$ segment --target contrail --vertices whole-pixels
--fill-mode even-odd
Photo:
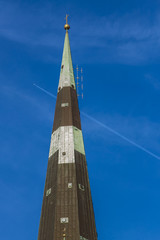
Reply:
[[[118,136],[124,140],[138,148],[147,153],[153,157],[159,160],[160,160],[160,157],[148,150],[142,146],[138,144],[126,137],[115,130],[106,125],[92,117],[85,113],[81,111],[82,114],[89,119],[96,123],[100,126],[106,129],[112,133]]]
[[[159,160],[160,160],[160,156],[157,155],[140,145],[126,137],[110,127],[103,123],[92,117],[86,113],[82,111],[81,112],[85,117],[94,122],[100,126],[106,129],[110,132],[114,134],[122,139],[136,147],[141,150],[153,157]],[[56,98],[56,96],[46,90],[35,84],[32,84],[36,87],[48,95],[54,98],[55,100]]]
[[[56,98],[57,97],[53,94],[49,92],[43,88],[42,88],[34,83],[33,84],[33,85],[48,95],[54,98],[55,100]]]

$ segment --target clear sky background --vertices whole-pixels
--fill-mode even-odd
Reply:
[[[0,240],[33,240],[37,239],[47,164],[50,140],[56,100],[32,85],[34,83],[56,95],[59,78],[60,68],[65,32],[63,28],[65,14],[68,13],[71,27],[69,34],[74,67],[78,64],[83,67],[84,87],[84,100],[79,99],[80,110],[88,114],[106,126],[108,126],[138,144],[157,155],[157,158],[150,155],[111,132],[104,127],[81,114],[82,126],[97,228],[99,240],[160,240],[160,162],[158,158],[160,154],[160,61],[160,1],[139,0],[85,1],[55,1],[47,0],[43,1],[29,0],[0,0],[0,130]]]

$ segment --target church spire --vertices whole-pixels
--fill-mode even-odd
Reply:
[[[65,23],[64,27],[66,31],[65,39],[64,44],[62,60],[61,67],[59,83],[58,87],[58,91],[59,91],[64,87],[70,87],[68,86],[75,88],[75,82],[73,68],[71,54],[69,39],[69,36],[68,31],[70,28],[69,24],[68,23],[68,16],[70,15],[66,15],[66,25]]]
[[[81,127],[80,115],[76,90],[75,85],[73,70],[70,47],[68,33],[69,27],[67,19],[67,15],[65,27],[66,32],[63,53],[60,76],[54,120],[51,138],[45,187],[44,191],[42,209],[39,229],[38,240],[97,240],[97,236],[92,201],[89,181],[82,132]]]

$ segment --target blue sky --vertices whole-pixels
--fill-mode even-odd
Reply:
[[[69,34],[74,67],[78,64],[83,67],[84,87],[84,100],[79,99],[80,110],[158,156],[160,156],[160,113],[159,109],[160,91],[160,3],[156,1],[132,1],[128,0],[96,1],[42,1],[26,0],[0,1],[0,106],[1,112],[0,125],[1,129],[0,140],[0,214],[0,235],[2,240],[16,239],[31,240],[37,238],[47,163],[50,139],[55,107],[55,99],[46,94],[34,86],[34,83],[56,95],[59,77],[64,37],[64,18],[66,13],[70,14],[69,21],[71,28]],[[160,189],[160,160],[150,155],[109,131],[101,125],[81,114],[82,126],[96,221],[99,240],[107,239],[112,240],[159,240],[160,236]]]

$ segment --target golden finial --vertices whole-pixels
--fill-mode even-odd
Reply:
[[[70,27],[68,23],[68,16],[70,16],[66,14],[65,21],[66,19],[66,25],[65,23],[64,28],[65,30],[69,30],[70,28]]]

